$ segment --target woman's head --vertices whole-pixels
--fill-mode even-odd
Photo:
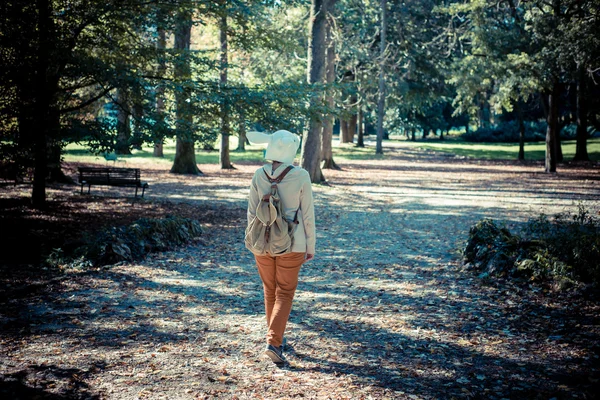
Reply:
[[[256,144],[267,143],[267,147],[265,155],[265,159],[272,161],[277,161],[288,164],[292,164],[300,144],[300,139],[297,135],[285,130],[279,130],[271,134],[267,134],[260,132],[248,132],[247,137],[250,142]]]

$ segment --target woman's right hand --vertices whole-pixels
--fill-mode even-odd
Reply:
[[[314,258],[314,254],[306,253],[306,256],[305,261],[309,261],[313,259]]]

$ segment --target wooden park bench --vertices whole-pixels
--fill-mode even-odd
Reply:
[[[83,194],[83,189],[86,184],[88,187],[88,195],[90,192],[91,185],[103,185],[114,186],[135,187],[135,197],[137,197],[138,189],[142,189],[142,198],[144,195],[145,189],[149,186],[147,182],[142,182],[140,178],[140,169],[134,168],[124,168],[92,167],[79,167],[79,182],[81,186],[81,194]]]

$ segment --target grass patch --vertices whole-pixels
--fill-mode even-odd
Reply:
[[[157,164],[164,164],[167,168],[172,165],[175,155],[175,141],[169,140],[164,144],[163,148],[164,158],[155,158],[153,155],[153,148],[149,146],[143,146],[142,150],[132,150],[132,155],[119,155],[118,159],[125,162],[132,161],[145,163],[150,162]],[[353,144],[342,144],[333,148],[334,158],[342,160],[362,160],[381,159],[386,156],[375,154],[375,148],[371,146],[362,148],[357,147]],[[239,152],[234,150],[237,146],[237,137],[231,137],[230,148],[230,156],[232,163],[241,162],[262,162],[264,159],[264,145],[246,145],[246,152]],[[69,144],[63,151],[64,160],[68,162],[74,162],[91,163],[104,161],[103,155],[98,155],[91,153],[85,144]],[[212,150],[208,151],[204,150],[196,149],[196,158],[197,164],[219,164],[219,150]],[[297,162],[299,159],[299,152],[297,156]],[[215,144],[217,149],[220,144]],[[120,165],[118,160],[115,165]]]
[[[146,162],[151,162],[157,164],[164,164],[169,167],[172,165],[175,155],[175,141],[170,140],[165,142],[163,149],[164,158],[157,158],[153,156],[153,148],[149,146],[143,146],[141,150],[132,150],[132,155],[119,155],[118,159],[125,162],[129,161]],[[69,144],[63,151],[64,160],[68,162],[92,162],[104,161],[104,157],[101,155],[92,154],[84,144]],[[255,161],[259,162],[263,160],[264,149],[259,146],[246,146],[246,152],[238,152],[234,150],[237,146],[237,140],[231,140],[230,156],[232,163],[243,161]],[[206,150],[196,149],[196,160],[197,164],[219,164],[219,150]],[[119,161],[115,162],[118,166]]]
[[[384,155],[380,155],[375,153],[375,147],[372,146],[368,147],[358,147],[354,144],[342,144],[337,147],[333,147],[333,153],[334,159],[339,160],[364,160],[381,159],[385,157]]]
[[[430,142],[405,142],[417,148],[445,152],[477,159],[515,160],[518,156],[519,146],[517,143],[483,143],[463,142],[456,140],[447,140],[449,141]],[[544,160],[545,154],[545,142],[532,142],[525,144],[525,159],[538,161]],[[588,139],[588,153],[592,161],[600,161],[600,138]],[[576,141],[562,141],[562,147],[564,159],[568,161],[575,157]]]

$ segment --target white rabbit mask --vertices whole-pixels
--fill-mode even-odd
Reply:
[[[272,161],[278,161],[285,164],[292,164],[300,144],[300,139],[297,135],[285,130],[279,130],[271,134],[267,134],[260,132],[253,131],[247,133],[247,137],[250,142],[256,144],[267,143],[267,147],[265,155],[265,159]]]

